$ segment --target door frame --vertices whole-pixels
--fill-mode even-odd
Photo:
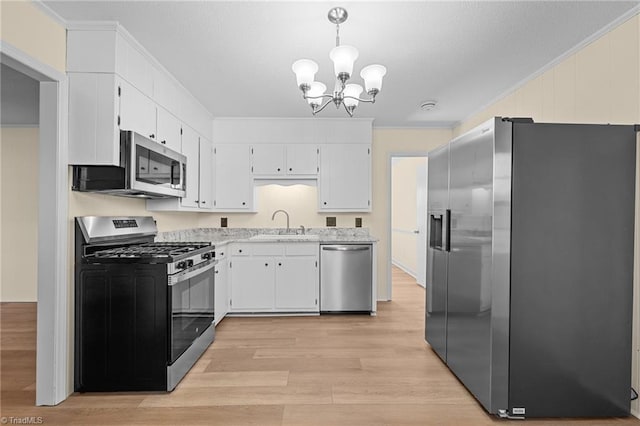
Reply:
[[[428,159],[428,151],[392,151],[387,154],[387,186],[389,189],[387,193],[387,225],[386,223],[388,237],[387,242],[387,258],[385,261],[387,264],[387,284],[386,288],[387,292],[385,300],[392,301],[392,237],[393,233],[392,228],[392,194],[393,190],[392,183],[392,159],[395,157],[424,157]]]
[[[0,60],[6,65],[40,82],[39,116],[38,215],[37,308],[36,371],[36,405],[55,405],[63,401],[71,393],[70,378],[70,350],[69,274],[67,265],[69,260],[68,237],[69,224],[68,217],[68,148],[67,140],[68,82],[66,74],[42,62],[7,42],[0,40]]]

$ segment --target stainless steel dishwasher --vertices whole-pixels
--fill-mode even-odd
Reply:
[[[320,311],[326,313],[355,312],[371,312],[372,308],[372,244],[320,244],[321,253],[320,288]]]

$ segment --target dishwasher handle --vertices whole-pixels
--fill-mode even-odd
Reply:
[[[331,246],[329,247],[322,247],[322,250],[333,251],[361,251],[370,250],[370,246],[356,246],[352,247],[348,246],[344,246],[336,247]]]

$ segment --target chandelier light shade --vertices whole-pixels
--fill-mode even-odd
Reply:
[[[292,64],[292,69],[296,75],[298,87],[302,87],[304,85],[310,85],[314,81],[315,75],[318,70],[318,65],[314,61],[307,59],[300,59]]]
[[[333,62],[336,81],[334,91],[329,94],[325,93],[327,89],[325,84],[314,81],[318,68],[317,63],[309,59],[301,59],[293,63],[292,69],[296,76],[296,81],[299,88],[303,93],[303,97],[311,107],[314,115],[323,110],[328,104],[333,102],[337,108],[343,107],[349,116],[353,116],[354,111],[360,102],[375,103],[375,99],[382,87],[382,80],[388,70],[382,65],[375,64],[367,66],[361,70],[360,75],[364,82],[366,92],[371,98],[359,98],[364,89],[360,84],[347,83],[353,75],[354,64],[360,54],[355,47],[340,44],[339,25],[347,20],[348,14],[344,8],[336,7],[330,10],[328,14],[329,21],[336,25],[336,47],[330,51],[329,56]]]
[[[311,83],[307,92],[307,100],[309,104],[313,107],[319,107],[322,103],[323,96],[326,90],[326,85],[320,82],[311,82]]]
[[[365,83],[365,89],[368,94],[372,94],[372,92],[378,93],[382,87],[382,80],[386,72],[386,68],[381,65],[369,65],[361,70],[360,75]]]
[[[341,81],[344,77],[344,81],[348,80],[352,74],[353,70],[353,65],[359,54],[356,48],[351,46],[343,45],[341,46],[337,46],[331,50],[329,56],[334,64],[334,72],[337,78]]]
[[[358,97],[359,97],[363,90],[362,86],[357,84],[346,84],[344,90],[343,89],[344,101],[343,99],[344,104],[347,108],[352,107],[354,108],[358,106],[359,101]]]

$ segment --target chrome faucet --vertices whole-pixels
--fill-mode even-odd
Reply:
[[[306,230],[304,226],[305,225],[300,225],[299,228],[301,230],[301,234],[304,235],[306,234]],[[297,230],[296,233],[297,235]]]
[[[281,210],[281,209],[275,211],[272,216],[272,220],[273,220],[275,219],[275,215],[280,212],[284,213],[286,216],[286,232],[289,233],[289,215],[285,210]]]

